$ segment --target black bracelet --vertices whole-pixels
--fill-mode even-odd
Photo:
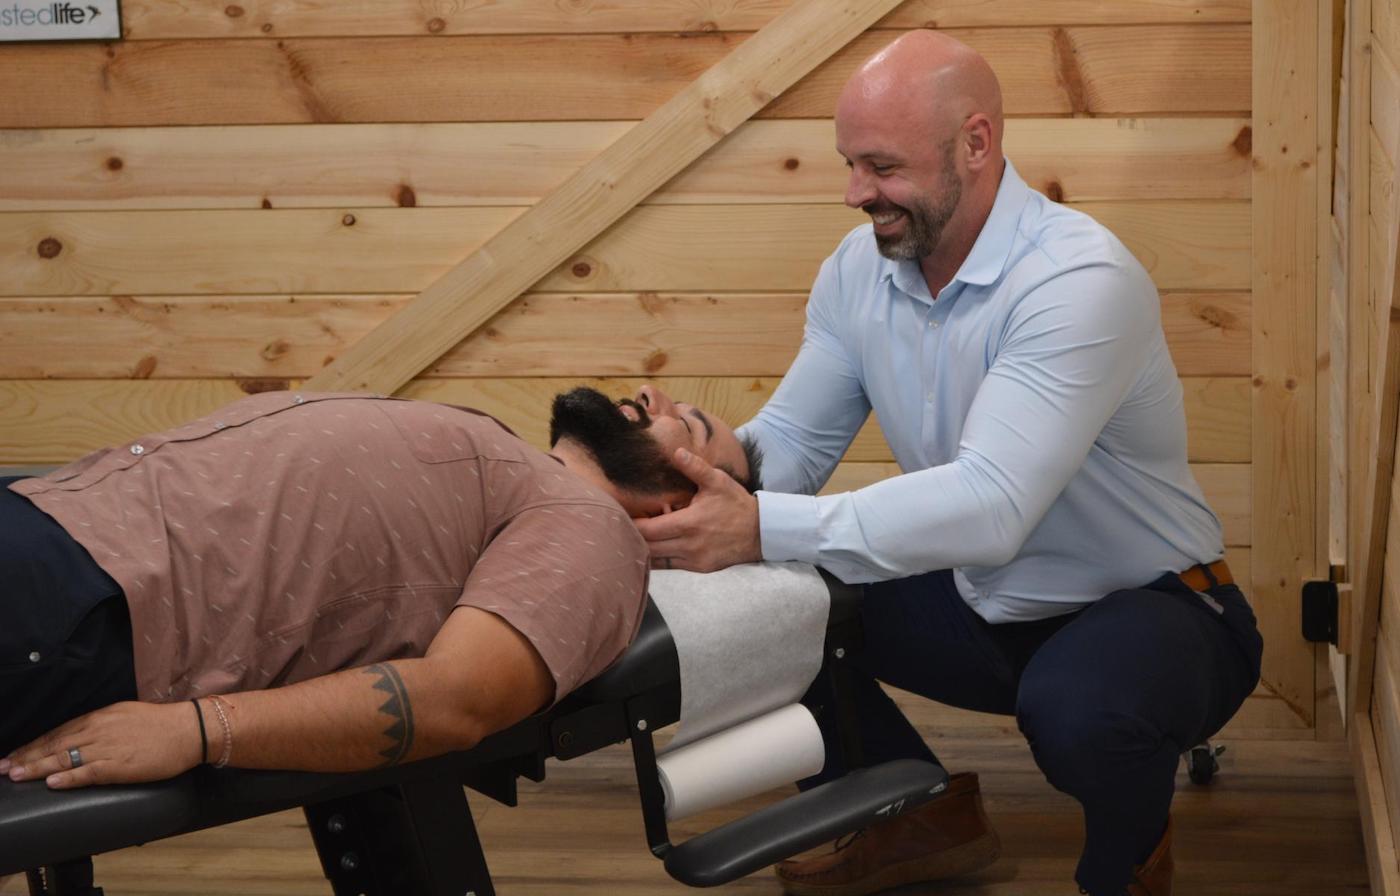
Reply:
[[[201,741],[201,764],[208,764],[207,749],[207,735],[203,715],[197,699],[192,698],[190,701],[195,707],[198,721]]]

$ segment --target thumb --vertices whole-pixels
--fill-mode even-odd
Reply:
[[[672,460],[674,466],[683,474],[698,486],[703,487],[716,485],[713,478],[718,470],[698,455],[684,448],[678,448],[674,453]]]

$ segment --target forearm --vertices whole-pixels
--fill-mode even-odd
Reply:
[[[468,701],[430,658],[385,662],[348,670],[277,689],[237,693],[219,697],[228,724],[226,730],[212,698],[200,699],[209,743],[208,760],[215,763],[229,750],[229,764],[237,767],[337,771],[351,771],[398,763],[473,746],[484,734]]]

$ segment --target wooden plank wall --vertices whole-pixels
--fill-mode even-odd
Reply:
[[[1382,344],[1394,314],[1400,207],[1396,187],[1397,166],[1400,162],[1400,14],[1393,3],[1371,2],[1369,10],[1369,63],[1366,70],[1365,115],[1354,135],[1360,143],[1350,156],[1364,165],[1364,172],[1348,191],[1353,267],[1350,293],[1352,313],[1352,382],[1361,386],[1356,397],[1366,428],[1352,427],[1362,453],[1375,451],[1373,432],[1381,401],[1395,397],[1383,395],[1384,351],[1400,351],[1400,346]],[[1391,489],[1383,568],[1380,583],[1379,630],[1374,644],[1373,681],[1360,683],[1370,713],[1360,718],[1369,724],[1354,735],[1364,753],[1374,739],[1375,762],[1365,762],[1356,770],[1361,792],[1371,800],[1361,808],[1367,818],[1368,847],[1373,891],[1379,895],[1400,893],[1400,867],[1396,863],[1394,835],[1400,826],[1400,477],[1379,486]],[[1355,553],[1366,549],[1367,531],[1354,541],[1353,557],[1360,570],[1369,558]],[[1355,519],[1373,502],[1363,493]]]
[[[127,0],[124,42],[0,47],[0,465],[53,463],[214,408],[248,391],[296,386],[787,6],[786,0],[619,0],[606,4],[423,4],[409,0],[333,5],[315,2]],[[1250,0],[908,0],[435,364],[403,394],[479,405],[542,445],[547,398],[562,385],[588,380],[618,393],[649,377],[739,423],[769,395],[799,342],[805,293],[821,260],[863,215],[840,206],[845,171],[834,149],[830,113],[839,88],[857,63],[907,27],[940,26],[982,51],[1004,79],[1008,152],[1031,185],[1106,222],[1146,264],[1162,291],[1164,325],[1186,389],[1193,464],[1224,524],[1233,564],[1257,582],[1277,580],[1289,545],[1252,558],[1254,535],[1290,510],[1274,497],[1260,521],[1253,463],[1279,422],[1255,419],[1258,316],[1250,291],[1256,281]],[[1314,655],[1296,636],[1295,605],[1285,600],[1258,607],[1272,637],[1263,686],[1235,730],[1270,737],[1312,736]],[[873,421],[837,476],[840,487],[869,482],[893,472]],[[1269,468],[1284,489],[1312,490],[1311,470]]]

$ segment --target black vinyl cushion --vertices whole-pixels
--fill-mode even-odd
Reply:
[[[296,807],[450,769],[463,771],[508,757],[548,752],[549,711],[489,737],[472,750],[394,767],[353,774],[277,772],[200,767],[168,781],[147,784],[106,786],[72,791],[50,791],[42,781],[19,784],[0,778],[0,876]],[[569,698],[570,702],[616,703],[656,687],[672,686],[679,692],[679,670],[675,647],[661,615],[649,601],[637,640],[613,666]],[[849,621],[856,614],[859,591],[824,574],[832,594],[831,623]]]

